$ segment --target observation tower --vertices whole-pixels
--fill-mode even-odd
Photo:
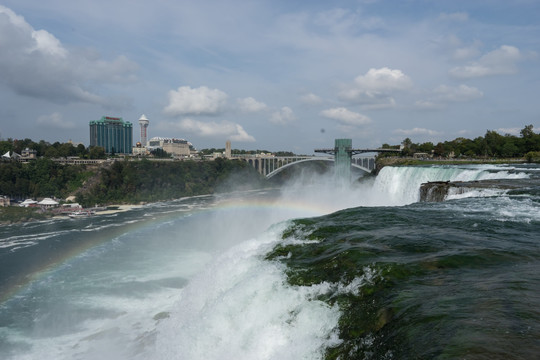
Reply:
[[[140,136],[140,141],[143,147],[146,147],[147,145],[147,129],[149,125],[149,121],[144,114],[143,114],[138,121],[140,126],[141,131]]]

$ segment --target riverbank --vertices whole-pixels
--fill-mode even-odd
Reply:
[[[18,223],[38,221],[42,221],[50,219],[64,219],[69,216],[66,214],[61,214],[35,207],[27,207],[27,208],[16,206],[11,206],[9,207],[4,207],[0,208],[0,226],[9,225]],[[128,211],[142,207],[144,205],[138,204],[123,204],[121,205],[110,205],[95,211],[91,208],[84,209],[84,211],[93,211],[92,216],[109,215]]]
[[[9,206],[7,207],[0,207],[0,226],[8,225],[22,222],[39,221],[46,220],[52,218],[55,214],[42,211],[40,208],[35,208],[29,207],[27,208],[15,206]]]

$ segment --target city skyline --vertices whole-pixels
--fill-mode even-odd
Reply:
[[[139,141],[138,120],[143,113],[150,119],[149,136],[167,136],[188,139],[198,148],[222,148],[228,139],[238,148],[312,153],[315,148],[330,146],[336,138],[352,138],[355,146],[372,147],[385,143],[398,144],[406,137],[417,143],[483,136],[488,129],[517,136],[525,124],[540,128],[540,105],[536,99],[540,89],[540,4],[534,0],[504,1],[462,1],[444,2],[412,0],[400,2],[369,0],[300,3],[280,1],[226,1],[173,2],[113,1],[73,2],[58,0],[43,3],[27,0],[6,0],[0,7],[0,103],[1,137],[65,142],[70,139],[89,145],[88,122],[106,116],[119,117],[134,124],[133,139]]]

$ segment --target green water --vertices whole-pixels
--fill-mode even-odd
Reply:
[[[390,208],[354,208],[317,218],[298,220],[283,234],[283,241],[266,258],[286,263],[288,282],[296,287],[325,283],[333,284],[333,290],[319,298],[331,305],[338,304],[343,314],[339,321],[340,345],[327,350],[326,359],[534,359],[540,352],[540,224],[539,203],[528,198],[471,198],[439,203],[419,204]],[[516,214],[523,206],[537,212],[533,222]]]

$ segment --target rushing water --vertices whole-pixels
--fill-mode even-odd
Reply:
[[[387,167],[374,179],[366,179],[348,188],[335,188],[329,180],[295,183],[279,191],[265,191],[193,198],[143,206],[123,213],[4,226],[0,228],[0,355],[2,359],[463,359],[534,359],[540,352],[540,166]],[[449,197],[441,203],[417,203],[420,184],[427,181],[465,181],[485,179],[529,179],[527,187],[515,190],[480,189]]]

